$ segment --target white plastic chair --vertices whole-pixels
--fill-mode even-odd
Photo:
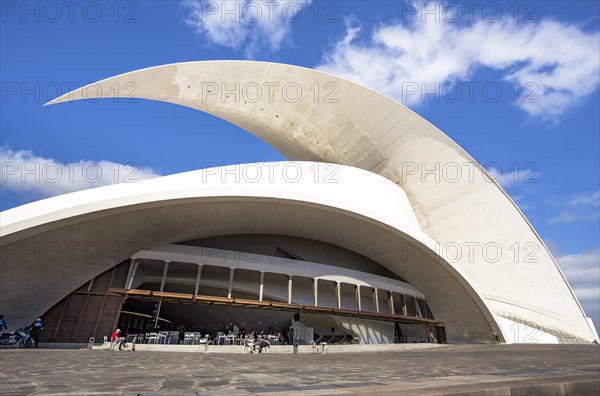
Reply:
[[[146,336],[146,343],[149,344],[156,344],[158,341],[158,334],[156,333],[147,333]]]
[[[158,336],[158,343],[163,344],[168,344],[169,342],[170,334],[167,332],[160,332]]]

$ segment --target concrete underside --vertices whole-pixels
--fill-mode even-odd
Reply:
[[[346,353],[342,360],[338,354],[216,354],[125,351],[34,349],[21,350],[12,348],[0,350],[0,393],[4,395],[23,394],[113,394],[220,395],[243,394],[294,395],[298,394],[323,395],[368,395],[427,394],[445,395],[468,394],[503,395],[578,395],[597,394],[600,390],[600,349],[594,345],[456,345],[427,348],[406,345],[406,350]]]
[[[2,263],[3,274],[0,280],[2,287],[2,305],[5,315],[10,311],[9,323],[20,323],[42,314],[75,289],[89,280],[91,276],[98,275],[142,249],[217,235],[246,234],[279,234],[313,239],[350,249],[388,268],[420,290],[428,290],[427,301],[436,318],[453,327],[453,340],[473,340],[495,342],[494,330],[490,325],[483,304],[469,285],[465,283],[452,267],[428,254],[416,265],[404,265],[399,259],[399,252],[391,247],[417,242],[388,226],[364,217],[323,206],[304,206],[294,201],[258,200],[250,201],[222,198],[215,200],[179,200],[136,205],[134,210],[130,207],[114,209],[62,221],[60,227],[53,223],[57,229],[22,238],[14,235],[16,246],[65,246],[65,243],[84,246],[93,240],[103,254],[96,260],[86,260],[82,250],[74,252],[73,260],[55,260],[51,262],[44,257],[22,261],[22,254],[10,254]],[[11,235],[3,238],[6,244],[13,242]],[[115,245],[121,247],[116,258]],[[277,216],[264,216],[265,213],[277,213]],[[35,295],[29,292],[36,289]]]

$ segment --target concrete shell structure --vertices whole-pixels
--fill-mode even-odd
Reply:
[[[276,163],[279,169],[292,166],[303,175],[313,175],[305,181],[291,183],[287,173],[277,171],[267,180],[244,177],[244,167],[233,170],[240,180],[210,177],[223,174],[223,169],[211,169],[164,177],[135,184],[105,187],[48,199],[2,212],[2,311],[17,321],[39,315],[86,281],[140,252],[165,249],[169,244],[215,236],[249,234],[286,235],[322,241],[355,252],[384,267],[423,295],[436,318],[444,322],[450,340],[484,342],[590,342],[598,337],[549,251],[516,205],[476,161],[443,133],[415,113],[387,97],[349,81],[317,71],[288,65],[256,62],[220,61],[182,63],[145,69],[110,78],[59,97],[50,104],[99,97],[144,98],[174,103],[207,112],[241,127],[275,148],[293,163]],[[32,246],[85,246],[93,241],[105,253],[117,244],[113,255],[103,254],[90,262],[84,249],[71,252],[68,260],[31,257]],[[253,164],[270,176],[274,165]],[[324,180],[335,169],[336,183]],[[34,297],[27,291],[33,288],[40,291]]]

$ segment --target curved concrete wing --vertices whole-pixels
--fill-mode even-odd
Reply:
[[[494,315],[521,323],[528,323],[557,336],[561,341],[594,339],[594,333],[574,294],[547,248],[524,216],[508,196],[474,159],[443,133],[415,113],[384,95],[341,78],[313,70],[282,64],[235,61],[211,61],[173,64],[145,69],[110,78],[74,91],[54,100],[50,104],[88,98],[109,97],[136,97],[171,102],[203,111],[224,119],[259,137],[291,160],[311,160],[349,165],[380,174],[402,187],[406,193],[423,231],[440,245],[440,249],[455,249],[458,266],[464,270]]]
[[[401,188],[382,177],[360,169],[336,165],[334,174],[330,170],[331,164],[274,162],[242,165],[189,172],[139,182],[102,187],[63,195],[31,203],[1,213],[2,231],[1,304],[12,323],[17,323],[41,314],[82,284],[139,251],[172,243],[221,235],[262,234],[288,235],[319,240],[355,251],[383,265],[425,293],[428,303],[439,319],[453,328],[448,337],[454,340],[495,341],[497,333],[491,314],[463,271],[451,265],[429,248],[433,243],[419,228],[407,198]],[[423,251],[419,263],[406,263],[399,259],[398,247],[417,247]],[[293,179],[287,169],[291,166],[296,169]],[[474,321],[481,325],[476,329],[467,324]],[[314,178],[316,174],[333,176],[329,178]]]

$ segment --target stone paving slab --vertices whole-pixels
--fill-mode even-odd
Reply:
[[[47,395],[215,395],[368,395],[429,394],[433,395],[486,394],[492,395],[549,394],[600,394],[600,347],[593,345],[453,345],[432,349],[332,354],[217,354],[135,351],[36,349],[0,349],[0,395],[40,394]]]

